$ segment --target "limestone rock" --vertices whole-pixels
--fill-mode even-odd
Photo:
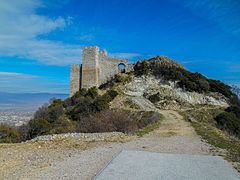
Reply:
[[[132,96],[142,96],[146,98],[149,98],[149,96],[159,93],[160,100],[154,104],[158,107],[165,109],[176,109],[184,107],[189,107],[197,105],[211,105],[216,106],[227,107],[228,106],[227,99],[222,95],[218,93],[214,93],[202,94],[194,92],[189,92],[177,87],[176,82],[166,81],[168,82],[161,80],[163,79],[157,79],[153,76],[144,76],[140,77],[134,77],[132,82],[129,83],[124,86],[122,90],[126,94]]]

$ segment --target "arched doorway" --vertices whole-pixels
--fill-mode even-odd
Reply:
[[[118,69],[120,73],[126,73],[126,65],[124,63],[120,63],[118,66]]]

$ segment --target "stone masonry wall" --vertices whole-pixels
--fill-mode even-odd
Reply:
[[[82,66],[78,65],[71,65],[70,89],[70,96],[73,96],[76,92],[80,90],[80,88],[88,88],[96,86],[97,87],[106,82],[112,77],[120,72],[119,68],[119,64],[124,64],[127,72],[129,70],[128,65],[128,61],[126,60],[108,57],[106,51],[100,51],[99,47],[93,46],[89,46],[91,47],[84,47],[82,51]]]
[[[118,65],[122,63],[123,64],[127,67],[127,60],[123,60],[107,57],[103,58],[101,58],[99,62],[100,71],[99,84],[100,85],[106,82],[112,78],[110,77],[112,77],[117,74],[120,73],[118,66]]]
[[[99,82],[99,48],[95,46],[91,46],[93,47],[84,47],[82,51],[82,86],[83,88],[87,88],[95,86],[98,86]]]
[[[71,65],[70,68],[71,69],[70,74],[70,96],[73,96],[81,87],[80,88],[81,80],[81,65]]]

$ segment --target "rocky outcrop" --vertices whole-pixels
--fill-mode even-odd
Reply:
[[[126,95],[133,96],[142,96],[146,98],[148,98],[152,95],[153,95],[157,94],[158,98],[158,101],[154,103],[158,107],[164,109],[177,109],[191,106],[200,105],[210,105],[226,107],[228,106],[227,99],[222,95],[218,93],[198,94],[200,93],[184,91],[183,89],[179,88],[176,87],[176,83],[168,81],[168,82],[156,78],[152,76],[143,76],[141,77],[134,77],[132,81],[124,86],[122,90]]]
[[[177,62],[172,60],[169,58],[165,56],[159,56],[155,57],[149,60],[154,67],[163,67],[172,68],[176,68],[185,69],[184,66],[183,66]]]

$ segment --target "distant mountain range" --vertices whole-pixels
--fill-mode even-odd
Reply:
[[[55,98],[65,99],[66,98],[70,95],[66,94],[61,94],[41,93],[12,93],[0,92],[0,111],[10,110],[23,111],[34,111],[39,108],[39,107],[45,103],[48,103],[50,99]]]

